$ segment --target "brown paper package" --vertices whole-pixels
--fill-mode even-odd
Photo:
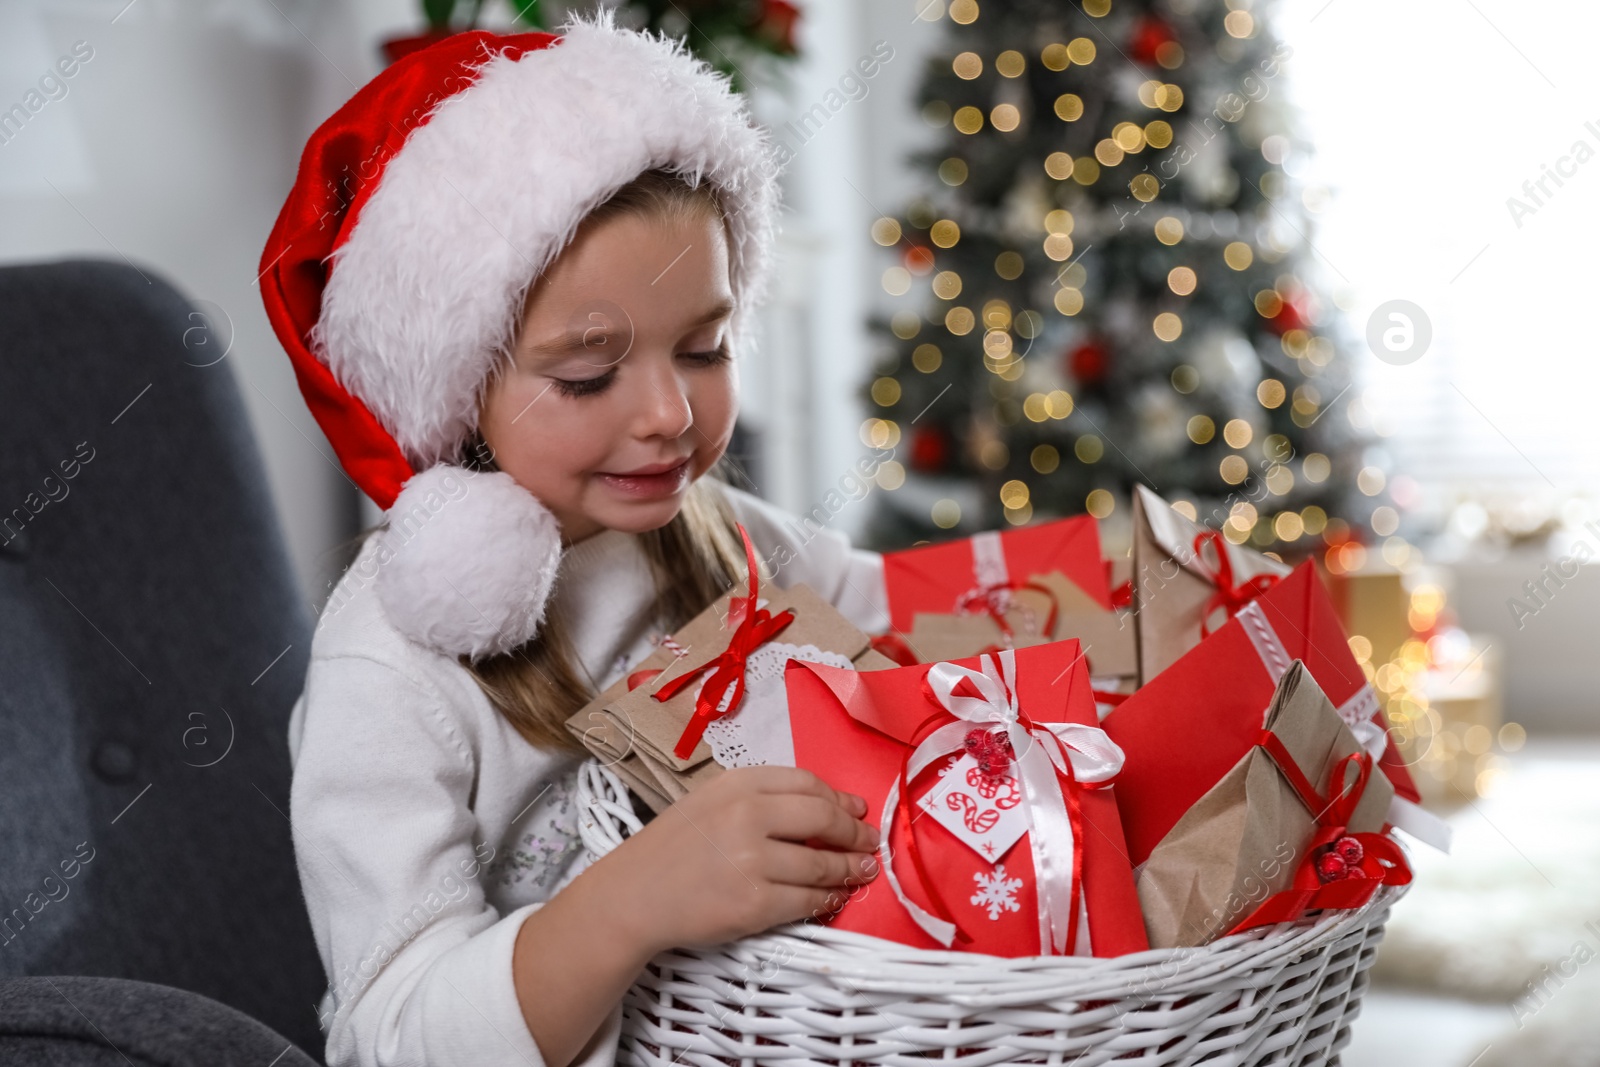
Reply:
[[[1152,949],[1202,945],[1226,933],[1269,896],[1288,888],[1317,827],[1316,820],[1265,750],[1256,746],[1193,805],[1157,846],[1137,873],[1137,886]],[[1275,733],[1319,794],[1326,797],[1331,770],[1339,760],[1358,751],[1358,743],[1298,659],[1280,680],[1266,718],[1266,727]],[[1381,831],[1393,790],[1384,774],[1373,772],[1348,825],[1351,832]]]
[[[691,683],[667,701],[656,701],[652,695],[670,680],[709,662],[726,649],[733,630],[725,625],[731,597],[744,594],[737,589],[726,594],[673,634],[682,654],[665,647],[656,649],[628,673],[651,669],[662,672],[630,691],[625,678],[613,684],[567,721],[568,731],[601,762],[609,767],[654,811],[659,813],[697,785],[723,770],[712,758],[710,746],[702,740],[685,760],[673,751],[693,713],[699,682]],[[811,645],[846,656],[860,670],[883,669],[897,665],[871,648],[869,638],[810,588],[800,584],[786,589],[762,582],[758,594],[773,615],[793,607],[796,617],[773,640],[796,645]]]
[[[1080,641],[1094,677],[1133,676],[1136,670],[1133,628],[1129,617],[1121,613],[1104,609],[1066,575],[1054,571],[1030,576],[1029,583],[1044,587],[1048,594],[1024,587],[1013,592],[1013,605],[1005,614],[1012,631],[1010,647],[1020,648],[1074,637]],[[906,641],[922,663],[967,658],[988,647],[1006,645],[999,624],[987,613],[958,614],[918,613]],[[1042,622],[1048,617],[1052,596],[1057,610],[1056,626],[1049,635],[1041,633]]]

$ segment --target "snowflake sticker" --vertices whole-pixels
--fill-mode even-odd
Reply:
[[[1016,878],[1008,878],[1004,865],[1000,863],[991,873],[978,872],[973,875],[979,889],[970,899],[971,903],[987,909],[990,920],[997,920],[1002,910],[1019,911],[1020,905],[1016,898],[1016,893],[1023,885],[1023,880]]]

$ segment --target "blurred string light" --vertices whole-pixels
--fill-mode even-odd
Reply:
[[[1400,752],[1426,792],[1437,792],[1449,800],[1459,800],[1448,791],[1452,788],[1466,798],[1491,794],[1505,772],[1504,755],[1520,750],[1526,742],[1526,730],[1517,722],[1485,722],[1494,714],[1498,664],[1489,647],[1481,646],[1446,619],[1446,598],[1442,587],[1427,581],[1416,583],[1408,593],[1407,621],[1411,634],[1389,660],[1380,662],[1368,637],[1353,634],[1348,640],[1353,655],[1377,693]],[[1384,542],[1384,556],[1406,560],[1415,550],[1396,537]]]
[[[982,308],[957,303],[983,294],[983,279],[936,267],[937,251],[955,248],[963,236],[957,219],[936,217],[928,200],[909,210],[906,223],[885,217],[872,223],[872,240],[884,247],[902,246],[901,262],[884,270],[884,292],[896,297],[932,296],[945,303],[941,323],[950,340],[977,339],[994,400],[991,415],[999,426],[1048,422],[1072,411],[1072,398],[1063,391],[1009,391],[1025,372],[1026,343],[1041,331],[1023,327],[1034,311]],[[1060,149],[1047,154],[1041,164],[1050,180],[1092,185],[1105,170],[1175,142],[1173,123],[1157,114],[1134,121],[1119,121],[1077,156]],[[1033,61],[1050,72],[1096,63],[1100,49],[1090,34],[1041,44],[1036,54],[1009,48],[991,56],[967,49],[949,58],[951,72],[963,81],[1021,78]],[[1272,322],[1284,355],[1316,369],[1332,360],[1334,345],[1294,320],[1304,311],[1303,283],[1289,272],[1255,294],[1257,314]],[[1064,265],[1048,291],[1055,314],[1077,316],[1086,306],[1087,273],[1075,258],[1074,219],[1067,209],[1045,211],[1039,245],[1047,259]],[[1233,514],[1232,535],[1262,546],[1316,537],[1330,531],[1322,509],[1263,509]],[[1003,96],[982,106],[935,100],[924,105],[924,119],[967,135],[1014,132],[1031,119]],[[1310,382],[1291,389],[1276,377],[1255,383],[1254,396],[1265,412],[1286,408],[1294,423],[1305,428],[1324,415],[1322,392]],[[1311,487],[1328,481],[1332,465],[1323,454],[1295,457],[1286,450],[1281,462],[1267,466],[1261,477],[1271,497],[1287,497],[1299,479]],[[1221,424],[1203,413],[1179,423],[1190,442],[1244,452],[1257,442],[1256,428],[1243,417]],[[1289,236],[1265,226],[1249,240],[1230,240],[1221,250],[1222,264],[1237,273],[1276,259],[1294,243]],[[1149,230],[1159,243],[1176,249],[1193,233],[1201,241],[1228,233],[1205,214],[1181,212],[1156,213]],[[1174,113],[1185,107],[1183,89],[1156,76],[1136,84],[1138,102],[1155,113]],[[1229,486],[1241,486],[1257,474],[1255,450],[1272,459],[1271,437],[1250,454],[1217,457],[1217,473]],[[1184,338],[1186,305],[1182,301],[1153,312],[1147,326],[1157,340],[1169,344]],[[971,25],[982,13],[977,0],[933,1],[918,17]],[[1166,287],[1175,298],[1191,298],[1201,286],[1201,270],[1215,270],[1217,264],[1180,264],[1167,270]],[[1035,502],[1024,481],[1003,482],[999,499],[1008,522],[1026,521]],[[949,357],[937,342],[916,345],[909,368],[924,375],[938,372]],[[1243,2],[1230,2],[1224,30],[1241,40],[1256,35],[1259,26]],[[995,278],[1016,282],[1027,269],[1023,254],[1001,247],[992,261]],[[938,179],[949,188],[963,186],[972,172],[959,150],[937,164]],[[990,470],[1004,469],[1012,461],[1002,440],[975,442],[971,454]],[[1085,103],[1076,93],[1062,93],[1049,104],[1055,120],[1071,124],[1084,119]],[[1288,137],[1273,134],[1259,144],[1261,158],[1274,167],[1287,167],[1293,155]],[[1085,465],[1101,461],[1105,446],[1098,435],[1085,433],[1071,442],[1072,459]],[[899,380],[889,374],[872,382],[871,397],[881,408],[893,407],[903,394]],[[1128,178],[1129,195],[1146,204],[1161,198],[1161,183],[1147,172]],[[1056,471],[1064,458],[1054,446],[1039,445],[1028,452],[1028,464],[1040,474]],[[1185,363],[1171,370],[1170,387],[1184,396],[1201,390],[1200,372]],[[1373,533],[1382,538],[1398,531],[1399,513],[1384,504],[1372,512]],[[1168,41],[1153,52],[1158,66],[1171,71],[1183,63],[1182,46]],[[1373,497],[1384,490],[1382,470],[1369,464],[1357,476],[1361,492]],[[925,325],[919,315],[895,316],[895,334],[908,340]],[[1111,493],[1098,489],[1085,500],[1085,509],[1109,514],[1115,505]],[[940,500],[929,515],[938,524],[960,521],[954,500]],[[1339,560],[1365,550],[1352,535],[1329,548]],[[1371,416],[1353,396],[1348,417],[1358,429],[1373,426]],[[1081,9],[1093,19],[1111,12],[1111,0],[1086,0]],[[1279,195],[1282,172],[1270,171],[1259,181],[1268,198]],[[926,234],[920,246],[909,230]],[[938,312],[927,325],[941,324]]]

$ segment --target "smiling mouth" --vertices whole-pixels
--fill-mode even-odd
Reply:
[[[622,474],[600,472],[595,475],[602,482],[620,493],[640,499],[652,499],[670,496],[678,492],[688,484],[689,457],[672,466],[651,472],[650,466],[639,469],[650,473],[631,472]]]

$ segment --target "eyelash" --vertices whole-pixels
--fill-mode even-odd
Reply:
[[[604,374],[593,379],[575,380],[553,379],[558,392],[565,396],[575,398],[597,395],[610,386],[617,372],[613,368]],[[714,350],[698,352],[681,353],[681,357],[690,359],[701,367],[709,367],[721,364],[727,361],[730,355],[727,344],[725,344]]]

